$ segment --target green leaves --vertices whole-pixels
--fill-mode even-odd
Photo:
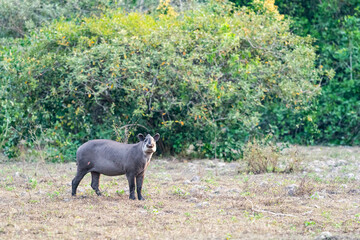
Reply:
[[[116,137],[112,133],[112,126],[134,125],[140,124],[149,129],[158,129],[167,140],[159,147],[163,152],[180,153],[193,143],[200,153],[231,160],[238,158],[244,137],[259,131],[259,117],[265,102],[279,99],[290,106],[300,108],[319,92],[315,84],[318,80],[319,70],[314,67],[315,55],[311,39],[299,37],[290,33],[288,22],[276,17],[271,6],[262,15],[247,9],[236,9],[225,3],[213,2],[194,10],[189,10],[181,15],[160,11],[153,14],[127,13],[121,10],[110,10],[104,16],[70,20],[61,19],[33,33],[28,39],[29,43],[24,44],[24,50],[15,54],[22,64],[17,73],[9,73],[7,85],[25,85],[21,76],[25,76],[29,84],[22,88],[21,97],[11,93],[16,103],[26,115],[35,115],[35,123],[54,130],[59,148],[64,149],[60,139],[84,141],[90,138]],[[30,127],[19,128],[27,125],[29,119],[19,119],[11,123],[25,138]],[[11,69],[15,67],[15,63],[7,63]],[[136,129],[131,129],[130,133],[135,134]]]

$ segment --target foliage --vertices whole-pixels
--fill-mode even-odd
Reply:
[[[278,144],[273,140],[276,140],[272,134],[268,134],[267,136],[259,137],[252,137],[245,145],[242,149],[243,154],[242,159],[246,165],[246,171],[252,173],[257,174],[271,172],[286,173],[290,173],[303,170],[301,164],[304,156],[300,155],[298,149],[294,148],[290,148],[285,144]]]
[[[263,115],[262,126],[270,130],[282,140],[304,144],[338,144],[355,145],[360,143],[360,58],[359,54],[360,38],[360,2],[356,0],[341,1],[335,0],[316,1],[312,0],[301,1],[277,0],[276,4],[280,7],[278,11],[292,17],[291,28],[297,34],[303,36],[311,35],[316,39],[315,43],[319,57],[316,64],[321,68],[335,71],[334,79],[322,82],[322,94],[318,96],[311,109],[293,112],[287,109],[285,104],[267,105]],[[239,6],[250,4],[241,0],[236,1]]]
[[[116,1],[102,0],[68,0],[64,1],[48,0],[0,0],[0,6],[3,6],[0,10],[0,37],[23,37],[36,28],[50,23],[54,20],[62,17],[69,20],[78,17],[95,15],[99,15],[109,9],[115,9],[121,7],[128,9],[136,9],[142,11],[152,9],[158,4],[158,0],[145,1],[139,2],[131,0],[120,0]]]
[[[0,122],[3,144],[8,155],[15,154],[16,147],[21,139],[31,142],[29,131],[40,125],[48,143],[56,149],[55,155],[59,155],[68,160],[73,158],[75,149],[80,143],[93,138],[115,138],[113,126],[131,126],[125,129],[132,138],[137,131],[159,131],[163,138],[159,149],[166,153],[179,153],[193,143],[199,152],[210,157],[220,157],[227,160],[238,159],[242,145],[247,136],[260,131],[259,119],[265,103],[279,100],[290,108],[305,108],[318,92],[319,75],[323,71],[314,67],[315,56],[311,38],[298,36],[290,33],[289,24],[272,6],[258,4],[259,13],[247,8],[237,9],[225,2],[215,1],[193,10],[188,10],[179,15],[167,10],[171,7],[163,6],[151,14],[113,10],[99,17],[94,16],[68,20],[63,18],[35,31],[28,37],[16,41],[1,48],[1,97]]]
[[[245,145],[244,150],[243,159],[247,164],[248,171],[255,174],[278,171],[278,166],[280,155],[280,151],[278,147],[274,144],[272,142],[268,142],[266,138],[262,140],[258,140],[254,138]]]

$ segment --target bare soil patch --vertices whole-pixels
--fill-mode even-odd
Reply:
[[[289,174],[271,173],[255,175],[246,173],[239,162],[227,163],[209,160],[159,159],[152,160],[144,182],[144,193],[145,201],[133,201],[128,199],[128,186],[125,176],[109,177],[101,175],[100,183],[103,196],[98,197],[90,187],[91,175],[87,174],[78,187],[78,197],[71,197],[71,182],[76,172],[76,163],[58,164],[16,163],[3,160],[0,166],[0,239],[233,239],[320,239],[326,235],[330,239],[360,239],[360,184],[359,180],[360,160],[360,147],[297,147],[303,158],[301,171]]]

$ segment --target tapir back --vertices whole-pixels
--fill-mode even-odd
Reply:
[[[97,172],[106,175],[112,176],[125,174],[127,170],[128,171],[132,169],[132,165],[134,165],[137,160],[139,152],[138,148],[141,148],[140,143],[136,144],[125,144],[119,143],[115,141],[102,139],[92,140],[80,146],[77,152],[77,160],[78,168],[85,169],[89,172]]]

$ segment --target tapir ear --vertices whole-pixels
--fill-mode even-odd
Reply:
[[[157,142],[159,140],[160,136],[160,134],[158,133],[156,133],[153,138],[155,138],[153,139]]]
[[[140,141],[144,141],[145,137],[144,138],[143,134],[139,133],[137,136]]]

